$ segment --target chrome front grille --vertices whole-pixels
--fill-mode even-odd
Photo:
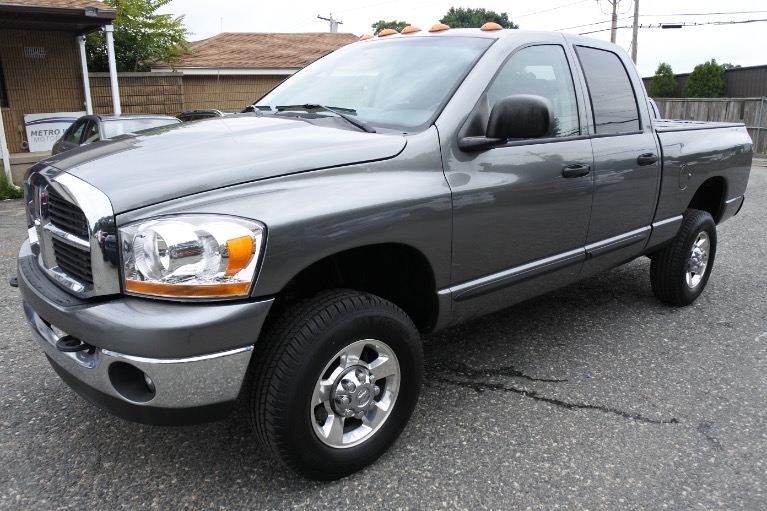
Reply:
[[[48,191],[47,212],[51,223],[62,230],[75,235],[83,239],[88,239],[88,223],[85,214],[78,206],[67,201],[62,197],[53,191]]]
[[[107,252],[107,238],[115,239],[115,218],[110,201],[105,194],[88,183],[70,174],[51,167],[44,167],[30,172],[25,184],[30,224],[30,239],[32,251],[37,257],[38,262],[52,280],[65,289],[77,296],[83,298],[116,294],[121,291],[117,256],[113,244],[109,246],[113,253]]]

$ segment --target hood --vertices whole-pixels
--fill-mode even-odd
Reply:
[[[232,116],[190,123],[175,124],[65,152],[48,159],[46,163],[86,181],[108,195],[116,214],[160,202],[217,188],[311,170],[391,158],[400,153],[406,144],[405,136],[393,134],[374,134],[346,129],[345,121],[335,118],[322,119],[323,126],[301,120],[272,117]]]

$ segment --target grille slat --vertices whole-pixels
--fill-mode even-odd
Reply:
[[[48,213],[50,221],[57,227],[84,239],[88,239],[88,224],[86,216],[80,208],[74,204],[67,202],[64,198],[53,192],[48,192]]]
[[[69,245],[57,239],[52,239],[57,264],[65,272],[81,281],[89,284],[93,284],[93,278],[91,266],[90,253]]]

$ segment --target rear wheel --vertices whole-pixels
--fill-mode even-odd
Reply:
[[[701,294],[707,283],[712,270],[717,243],[716,226],[713,219],[709,213],[701,210],[688,210],[685,216],[679,232],[670,245],[653,255],[651,263],[651,282],[653,292],[660,300],[680,306],[690,305]]]
[[[259,344],[255,352],[249,403],[251,424],[260,442],[291,470],[311,479],[330,480],[346,476],[373,462],[390,447],[405,426],[417,402],[423,373],[423,357],[418,331],[410,319],[401,309],[376,295],[340,290],[323,293],[288,310],[273,326]]]

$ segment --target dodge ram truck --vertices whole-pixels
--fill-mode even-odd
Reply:
[[[26,317],[37,343],[61,378],[85,399],[121,418],[159,426],[217,420],[243,405],[258,441],[288,468],[310,479],[337,479],[371,464],[396,441],[416,406],[424,370],[420,337],[476,318],[643,256],[649,256],[652,291],[661,300],[680,307],[692,303],[705,288],[714,264],[718,224],[736,215],[744,203],[753,147],[744,125],[654,119],[642,82],[628,56],[613,44],[568,34],[503,29],[491,23],[479,29],[450,29],[444,25],[364,39],[333,52],[290,77],[252,105],[248,113],[164,127],[78,149],[38,162],[24,177],[29,234],[18,256],[18,281]]]

